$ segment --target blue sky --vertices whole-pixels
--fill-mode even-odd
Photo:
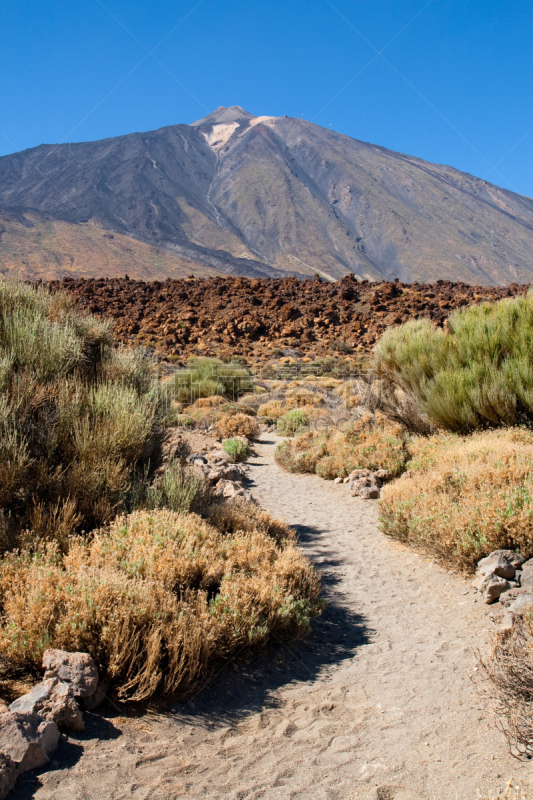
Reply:
[[[301,116],[359,139],[461,169],[528,196],[533,196],[533,4],[528,0],[261,0],[0,0],[0,156],[43,143],[91,140],[178,123],[190,123],[220,105],[240,105],[255,114]]]

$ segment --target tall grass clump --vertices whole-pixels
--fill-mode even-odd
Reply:
[[[513,426],[519,424],[533,425],[533,294],[531,290],[527,295],[479,305],[454,312],[449,319],[449,332],[436,328],[427,320],[416,320],[386,331],[376,346],[375,358],[384,374],[398,386],[415,397],[427,418],[438,427],[457,432],[465,432],[486,427]]]
[[[245,367],[236,363],[227,363],[215,358],[192,358],[188,360],[186,368],[177,372],[174,377],[174,393],[177,400],[191,404],[201,398],[206,398],[212,396],[221,395],[230,400],[235,400],[239,397],[253,390],[254,386],[253,379],[249,370]]]
[[[110,323],[76,311],[72,300],[62,293],[52,294],[45,289],[3,279],[0,284],[0,510],[3,521],[3,548],[15,545],[24,531],[30,529],[34,538],[66,537],[72,532],[104,524],[120,511],[134,470],[149,458],[155,432],[165,412],[165,399],[152,374],[152,363],[142,351],[128,351],[113,348]]]
[[[273,522],[264,521],[262,530],[259,510],[246,526],[222,512],[210,524],[193,514],[184,515],[164,509],[138,512],[117,518],[108,528],[99,531],[89,540],[78,536],[65,555],[55,543],[7,554],[0,564],[0,593],[3,614],[0,624],[0,651],[5,667],[39,673],[44,648],[53,647],[74,651],[89,651],[101,672],[122,697],[139,700],[158,692],[170,695],[189,693],[205,682],[221,662],[251,647],[265,644],[271,638],[286,639],[305,633],[311,618],[321,612],[318,577],[309,563],[296,549],[290,537],[277,540],[267,533]],[[246,507],[239,512],[246,519]]]
[[[465,436],[450,433],[411,439],[408,445],[411,457],[404,476],[383,488],[380,501],[382,530],[387,534],[426,551],[457,567],[473,570],[478,560],[498,548],[516,549],[528,558],[533,556],[533,432],[523,428],[503,430],[484,431]]]

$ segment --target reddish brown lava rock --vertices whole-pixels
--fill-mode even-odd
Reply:
[[[114,318],[116,336],[120,341],[152,346],[162,354],[183,358],[195,354],[228,356],[233,355],[267,355],[272,347],[297,347],[304,354],[311,351],[317,355],[350,349],[361,354],[368,353],[386,328],[414,318],[429,317],[436,325],[443,326],[451,310],[476,303],[524,294],[528,286],[483,287],[440,280],[432,284],[358,281],[351,275],[333,283],[323,281],[317,276],[312,280],[284,279],[255,279],[223,277],[145,282],[122,279],[68,279],[50,284],[52,289],[65,289],[75,295],[79,305],[92,313]]]

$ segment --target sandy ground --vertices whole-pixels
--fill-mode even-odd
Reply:
[[[348,489],[311,476],[286,474],[273,463],[275,436],[264,434],[250,468],[253,493],[263,506],[299,530],[301,545],[323,574],[328,608],[306,640],[287,647],[279,645],[246,664],[231,663],[188,705],[177,704],[166,714],[127,715],[108,706],[98,715],[87,715],[87,732],[61,743],[51,769],[21,776],[12,800],[76,800],[84,798],[171,800],[178,798],[349,800],[475,800],[478,789],[486,793],[503,785],[510,777],[529,779],[531,765],[513,759],[491,713],[482,700],[474,650],[486,648],[492,625],[486,616],[488,608],[475,602],[467,581],[381,535],[377,527],[377,503],[350,498]]]

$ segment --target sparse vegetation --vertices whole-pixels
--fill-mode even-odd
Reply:
[[[226,363],[216,358],[190,358],[185,369],[176,373],[174,377],[174,392],[177,400],[184,401],[190,404],[200,399],[223,395],[226,401],[234,400],[253,389],[253,381],[249,370],[244,366],[235,362]]]
[[[152,363],[142,351],[113,350],[109,323],[75,312],[72,299],[62,294],[50,295],[45,289],[3,280],[0,284],[0,360],[2,364],[0,379],[0,510],[3,518],[4,548],[17,543],[17,538],[27,527],[36,538],[64,538],[76,530],[89,529],[107,522],[121,509],[133,471],[149,459],[155,443],[154,435],[166,412],[163,392],[152,376]]]
[[[309,419],[304,408],[295,408],[286,412],[277,422],[277,432],[285,436],[293,436],[304,430],[308,426]]]
[[[182,423],[196,420],[174,403],[154,377],[153,363],[142,350],[113,349],[109,323],[76,313],[68,297],[19,284],[0,281],[0,543],[4,555],[0,563],[0,661],[3,676],[38,670],[44,648],[90,651],[102,671],[122,696],[140,700],[157,692],[186,693],[205,681],[219,662],[248,646],[263,645],[273,633],[277,638],[301,635],[321,608],[318,578],[307,561],[295,549],[293,532],[251,504],[216,505],[208,483],[183,464],[188,448],[176,449],[176,457],[155,472],[161,431],[170,410]],[[210,393],[192,409],[202,414],[218,410],[234,434],[256,435],[258,422],[240,406]],[[248,445],[239,441],[233,448],[236,457],[242,457]]]

